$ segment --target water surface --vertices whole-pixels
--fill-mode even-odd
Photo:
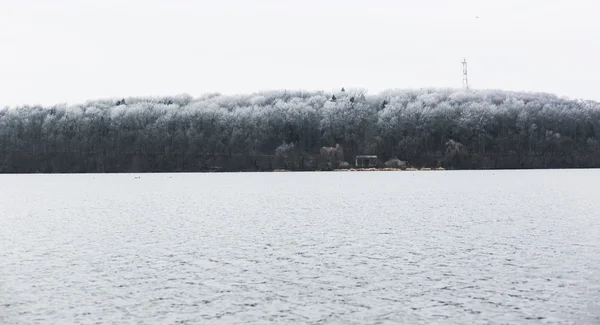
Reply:
[[[311,173],[158,174],[82,175],[0,175],[0,324],[8,324],[463,324],[600,324],[600,171],[588,170],[502,171]]]

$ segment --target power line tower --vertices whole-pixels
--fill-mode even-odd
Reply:
[[[466,59],[463,59],[462,63],[463,71],[463,76],[462,83],[463,89],[468,90],[469,88],[468,82],[467,67],[467,63]]]

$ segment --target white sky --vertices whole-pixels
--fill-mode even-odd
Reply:
[[[136,96],[157,96],[184,93],[196,96],[209,92],[246,93],[269,89],[337,90],[342,88],[362,87],[372,93],[391,88],[460,87],[462,78],[461,60],[466,57],[469,64],[469,77],[472,87],[549,92],[570,97],[600,100],[600,0],[362,0],[195,0],[0,0],[0,105],[75,103],[90,99]]]

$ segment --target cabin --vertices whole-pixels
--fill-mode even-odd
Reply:
[[[357,167],[368,168],[377,167],[378,163],[378,159],[376,155],[359,155],[355,157],[355,166]]]

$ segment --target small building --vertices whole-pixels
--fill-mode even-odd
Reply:
[[[369,168],[373,167],[377,167],[378,163],[378,159],[376,155],[359,155],[355,157],[355,166],[358,167]]]

